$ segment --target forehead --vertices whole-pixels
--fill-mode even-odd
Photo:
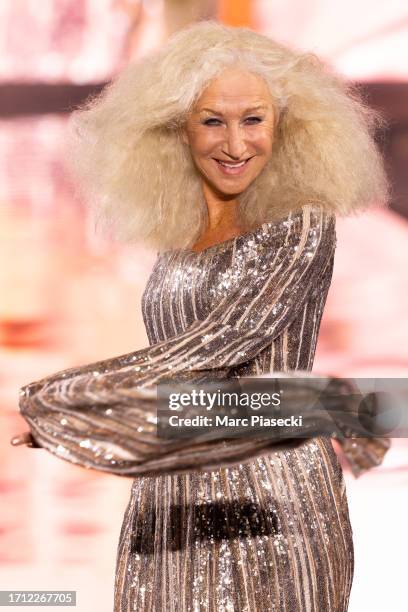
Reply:
[[[195,111],[200,112],[209,107],[213,110],[225,111],[232,110],[243,110],[260,106],[272,108],[272,98],[268,86],[262,77],[251,72],[239,69],[228,69],[222,73],[210,83],[198,98],[194,108]]]

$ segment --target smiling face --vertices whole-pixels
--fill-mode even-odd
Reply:
[[[261,172],[270,158],[272,153],[274,122],[273,102],[266,82],[259,76],[244,69],[227,69],[210,83],[198,99],[187,119],[182,135],[184,142],[189,145],[192,157],[203,180],[204,192],[207,198],[212,196],[224,200],[232,199],[245,191]]]

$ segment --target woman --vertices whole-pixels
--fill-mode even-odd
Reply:
[[[90,468],[135,478],[122,527],[117,558],[114,611],[137,610],[337,611],[347,611],[353,572],[353,547],[343,475],[329,439],[318,437],[288,442],[284,446],[257,440],[219,440],[204,443],[158,440],[155,434],[155,415],[147,388],[165,379],[201,381],[298,370],[311,371],[320,322],[331,279],[335,246],[335,214],[345,214],[385,197],[386,185],[381,162],[372,139],[374,115],[312,55],[301,55],[249,30],[228,28],[207,21],[180,32],[157,54],[125,69],[109,87],[74,115],[78,141],[74,149],[78,179],[91,201],[99,201],[101,220],[114,224],[118,237],[145,241],[158,248],[158,257],[141,302],[150,344],[146,349],[50,375],[21,389],[20,408],[32,431],[14,441],[33,443],[69,461]],[[388,445],[383,440],[343,443],[355,473],[379,463]]]

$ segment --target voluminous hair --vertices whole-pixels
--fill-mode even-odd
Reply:
[[[110,229],[119,240],[133,243],[142,241],[159,250],[191,247],[204,231],[209,218],[200,176],[193,162],[189,148],[181,139],[181,130],[195,102],[210,82],[228,67],[241,67],[261,76],[268,85],[273,99],[276,121],[272,156],[260,174],[238,199],[238,218],[243,229],[250,231],[266,222],[274,221],[311,202],[342,216],[387,200],[387,183],[381,157],[374,140],[375,131],[381,123],[380,116],[365,104],[357,89],[336,74],[313,54],[298,52],[248,29],[228,27],[214,22],[200,22],[177,33],[159,50],[148,57],[128,64],[100,93],[89,98],[71,116],[68,160],[78,188],[92,208],[97,222]]]

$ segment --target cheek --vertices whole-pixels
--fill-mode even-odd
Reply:
[[[206,156],[210,156],[219,143],[219,138],[214,134],[208,133],[208,131],[202,132],[198,129],[195,133],[190,136],[190,144],[191,152],[194,158],[202,157]]]
[[[253,145],[262,153],[266,155],[270,155],[272,151],[273,145],[273,137],[271,131],[265,131],[265,132],[258,134],[256,138],[253,141]]]
[[[247,142],[255,149],[257,153],[268,156],[272,153],[273,143],[273,127],[268,125],[253,131],[247,134]]]

